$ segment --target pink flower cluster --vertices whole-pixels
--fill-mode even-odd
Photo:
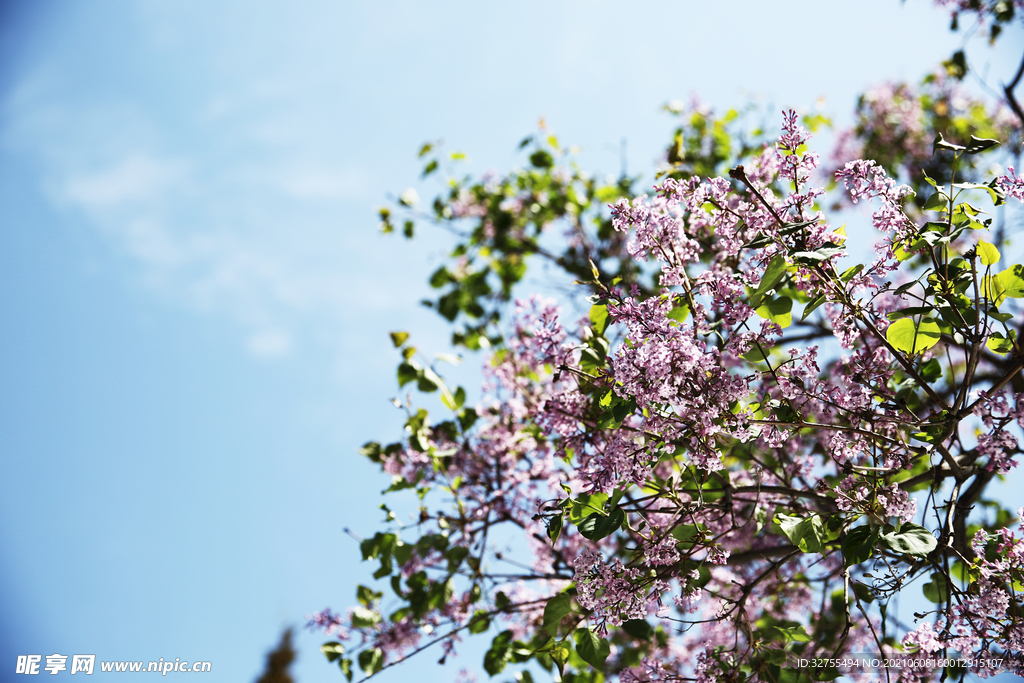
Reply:
[[[974,407],[974,415],[979,416],[988,431],[978,435],[977,453],[986,458],[986,469],[1004,474],[1019,464],[1012,458],[1019,452],[1017,438],[1006,429],[1011,423],[1024,429],[1024,394],[1014,395],[1014,406],[1010,407],[1006,392],[999,392],[991,396],[982,390]]]
[[[916,226],[902,211],[903,201],[914,192],[908,185],[897,185],[895,181],[887,176],[884,170],[873,161],[867,160],[858,160],[847,163],[844,168],[836,172],[836,179],[843,182],[850,195],[852,201],[856,203],[863,198],[880,198],[882,206],[873,215],[873,225],[881,232],[892,236],[894,242],[900,242],[916,230]]]
[[[577,590],[577,598],[581,606],[593,612],[590,617],[600,635],[606,635],[608,628],[621,625],[624,620],[644,618],[648,612],[648,605],[660,599],[660,595],[670,587],[664,581],[643,576],[636,567],[625,567],[617,557],[610,565],[606,564],[600,553],[585,548],[574,560],[575,579]]]
[[[1017,175],[1013,166],[1007,168],[1008,174],[996,178],[996,184],[998,188],[1008,196],[1020,201],[1024,201],[1024,177],[1018,176]]]
[[[928,622],[922,622],[902,639],[904,647],[916,647],[925,652],[934,653],[948,648],[971,660],[1000,658],[1004,661],[1004,669],[1019,675],[1024,675],[1024,620],[1010,616],[1024,607],[1024,596],[1012,587],[1024,581],[1024,540],[1010,529],[1001,529],[993,535],[979,530],[972,540],[972,550],[977,556],[973,567],[981,579],[972,583],[972,591],[959,593],[947,612],[940,615],[934,627]],[[991,667],[973,666],[970,670],[984,678],[999,672]],[[989,544],[995,545],[995,560],[986,559]],[[1024,506],[1017,511],[1018,518],[1024,520]],[[1017,532],[1024,532],[1024,523],[1020,523]]]

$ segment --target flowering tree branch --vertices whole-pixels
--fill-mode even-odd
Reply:
[[[977,159],[998,152],[996,139],[962,131],[950,84],[933,79],[921,95],[902,85],[861,103],[857,125],[839,148],[886,152],[843,159],[822,179],[807,128],[823,121],[785,111],[777,140],[757,139],[736,129],[741,112],[718,118],[698,104],[684,112],[651,196],[637,194],[629,177],[602,184],[578,169],[547,130],[524,141],[530,166],[503,176],[449,178],[429,215],[461,236],[449,260],[430,277],[440,295],[428,303],[455,326],[454,345],[487,353],[482,394],[474,405],[464,387],[451,387],[405,332],[392,332],[399,386],[438,396],[446,411],[438,418],[406,398],[404,436],[391,444],[368,442],[361,452],[391,477],[385,529],[359,541],[363,560],[375,563],[380,590],[361,584],[348,614],[312,614],[311,625],[337,637],[322,648],[351,680],[356,665],[369,677],[434,645],[448,658],[464,635],[491,634],[483,669],[493,676],[513,665],[519,683],[532,682],[530,662],[567,681],[597,683],[612,675],[622,681],[831,680],[842,673],[834,662],[849,653],[870,652],[905,665],[884,675],[919,680],[942,675],[924,655],[964,656],[978,673],[1024,670],[1024,547],[1010,510],[985,496],[991,484],[1016,467],[1024,415],[1022,312],[1024,265],[1003,262],[1004,230],[986,217],[991,207],[1024,202],[1024,181],[1012,168],[988,180]],[[579,291],[575,316],[544,297],[513,299],[535,255],[562,269]],[[831,189],[844,192],[840,208],[870,202],[874,256],[860,259],[822,206]],[[1021,128],[980,105],[975,132],[998,131],[1017,141]],[[426,145],[425,176],[459,160]],[[928,606],[907,617],[893,599],[910,589]],[[925,154],[919,139],[948,124],[956,134],[939,130]],[[389,208],[380,213],[386,232],[400,223]],[[415,196],[404,193],[399,206],[414,212]],[[802,671],[799,662],[817,658],[826,664]],[[910,111],[895,127],[891,112]]]

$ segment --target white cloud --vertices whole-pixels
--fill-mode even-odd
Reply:
[[[179,243],[159,221],[152,217],[144,216],[125,220],[121,226],[120,233],[124,248],[138,259],[154,268],[165,270],[184,265],[191,259],[184,245]]]
[[[119,208],[129,203],[152,202],[160,199],[186,177],[186,165],[180,161],[157,159],[143,153],[138,152],[122,158],[109,167],[70,176],[64,183],[63,192],[68,201],[93,209]]]
[[[381,254],[372,208],[381,194],[359,168],[335,161],[327,150],[316,153],[321,134],[300,124],[302,116],[274,111],[257,115],[263,91],[247,99],[244,91],[223,97],[213,107],[223,116],[209,117],[210,104],[196,104],[192,128],[179,118],[170,119],[131,100],[90,99],[75,103],[65,81],[50,72],[36,73],[1,104],[0,143],[9,151],[31,160],[52,202],[105,237],[113,252],[127,257],[133,276],[165,300],[208,314],[223,316],[242,326],[245,349],[256,357],[270,359],[290,354],[299,336],[346,344],[345,328],[362,312],[383,310],[411,302],[401,282],[356,254]],[[286,144],[267,141],[266,130],[275,128],[291,140]]]
[[[264,359],[273,359],[287,355],[292,349],[293,343],[291,335],[283,330],[265,330],[250,335],[247,341],[247,348],[252,355]]]
[[[313,167],[300,167],[290,171],[282,178],[281,186],[290,196],[301,199],[321,199],[356,198],[365,195],[367,182],[362,174],[354,169],[334,171]]]

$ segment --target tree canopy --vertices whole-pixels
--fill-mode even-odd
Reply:
[[[919,84],[887,83],[868,90],[825,163],[813,150],[812,132],[831,123],[820,114],[771,113],[768,126],[751,124],[761,112],[749,108],[718,114],[701,104],[668,108],[679,121],[648,194],[629,176],[605,183],[578,167],[570,151],[544,128],[522,141],[524,168],[478,177],[456,175],[460,156],[428,143],[420,151],[424,176],[447,173],[446,189],[423,212],[411,192],[380,213],[382,230],[413,238],[420,223],[433,222],[457,234],[457,246],[428,282],[437,295],[426,303],[452,324],[454,347],[487,355],[482,393],[475,406],[403,332],[393,332],[399,388],[438,395],[446,410],[439,417],[407,398],[404,435],[390,443],[368,442],[361,452],[392,477],[385,528],[366,534],[358,546],[376,581],[356,587],[356,606],[341,614],[326,609],[309,620],[335,638],[321,649],[349,677],[374,674],[432,646],[445,658],[470,634],[490,639],[482,669],[528,683],[541,671],[566,682],[827,680],[877,669],[894,681],[1024,670],[1024,513],[988,496],[989,485],[1017,467],[1024,419],[1023,265],[1003,256],[1019,228],[1024,177],[1017,175],[1023,117],[1008,83],[1002,101],[986,102],[962,86],[967,60],[959,53]],[[969,14],[995,41],[1022,4],[949,1],[955,31]],[[566,303],[520,291],[526,272],[542,260],[577,282]],[[873,237],[855,239],[836,218],[869,204]],[[898,611],[895,599],[907,591],[923,596],[927,609]],[[856,657],[875,657],[872,670]]]

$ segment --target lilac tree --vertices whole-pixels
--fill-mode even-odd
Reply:
[[[503,176],[453,179],[431,207],[431,219],[457,232],[458,246],[429,282],[440,293],[429,304],[454,325],[453,344],[487,353],[483,391],[475,406],[416,350],[406,332],[393,333],[399,385],[439,396],[447,412],[438,418],[407,399],[404,437],[390,444],[366,443],[362,452],[393,478],[387,493],[414,515],[387,510],[387,526],[359,542],[363,559],[375,563],[374,584],[357,586],[355,608],[314,614],[310,624],[335,637],[321,649],[352,680],[357,668],[369,676],[434,646],[444,661],[469,634],[490,639],[482,667],[493,676],[505,671],[527,683],[541,670],[562,681],[786,681],[835,679],[847,654],[869,653],[901,663],[883,675],[911,680],[1010,670],[1024,675],[1024,530],[1016,522],[1024,514],[986,496],[990,484],[1016,467],[1024,418],[1024,351],[1020,343],[1024,267],[1003,257],[1014,214],[997,207],[1024,201],[1024,179],[1010,167],[986,178],[979,161],[1006,149],[1019,147],[1020,121],[992,107],[938,110],[935,95],[891,88],[862,102],[857,125],[841,147],[881,159],[848,159],[823,178],[806,129],[822,122],[785,111],[776,140],[745,134],[736,111],[719,118],[699,107],[683,111],[651,196],[638,195],[632,178],[604,185],[577,168],[555,138],[543,131],[523,142],[530,166]],[[587,303],[580,316],[539,295],[512,301],[530,262],[545,261],[578,281],[569,296]],[[831,183],[850,203],[871,205],[872,258],[858,259],[850,237],[825,211]],[[416,230],[410,197],[380,214],[384,230]],[[453,158],[425,145],[425,176],[439,172]],[[903,111],[903,131],[886,141],[878,121]],[[895,598],[910,591],[931,607],[899,612]],[[938,133],[926,151],[920,136]]]
[[[918,86],[904,82],[881,84],[866,91],[858,100],[853,128],[839,132],[829,171],[833,174],[852,159],[872,159],[890,176],[903,179],[914,190],[908,210],[920,210],[930,194],[927,178],[952,177],[953,155],[933,154],[933,141],[940,133],[952,139],[968,139],[970,135],[1002,141],[1004,147],[1016,152],[1021,148],[1019,119],[1005,101],[991,103],[972,95],[946,68],[927,75]],[[982,176],[980,165],[991,163],[985,155],[975,155],[958,158],[957,176],[964,181],[980,180]]]

